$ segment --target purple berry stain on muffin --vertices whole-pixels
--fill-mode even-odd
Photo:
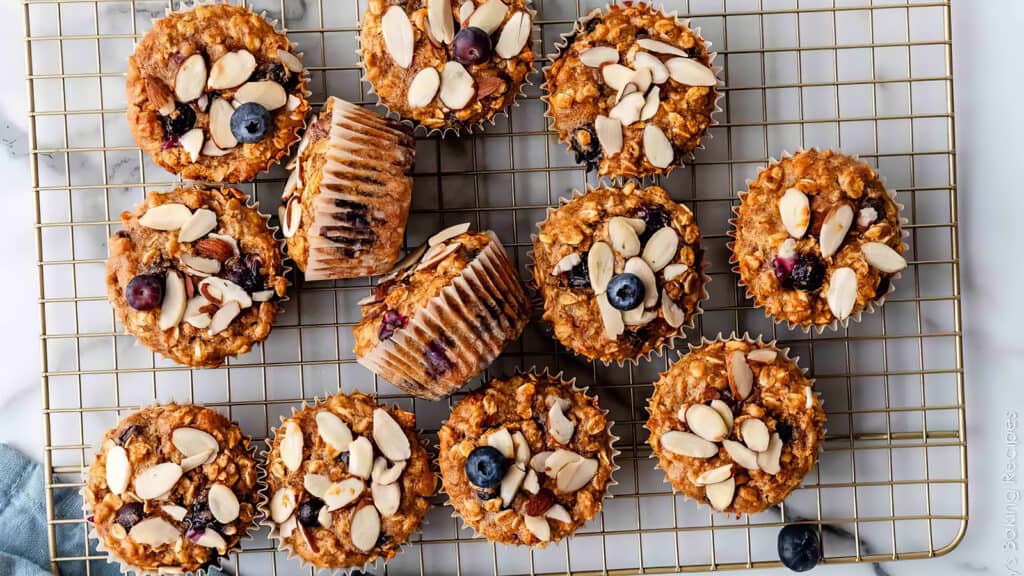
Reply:
[[[406,327],[408,323],[408,317],[404,316],[394,309],[389,309],[384,315],[380,327],[378,335],[379,340],[383,341],[392,338],[396,330]]]
[[[432,377],[438,377],[443,375],[451,370],[453,366],[452,362],[447,356],[445,350],[445,346],[439,339],[434,339],[429,342],[425,351],[425,355],[428,365],[428,371]]]

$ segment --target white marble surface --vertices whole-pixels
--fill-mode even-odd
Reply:
[[[1024,21],[1024,3],[1014,0],[954,0],[954,27],[961,228],[969,450],[971,523],[963,543],[949,555],[934,560],[822,568],[819,572],[834,575],[900,574],[1016,574],[1024,569],[1024,558],[1009,547],[1023,545],[1014,526],[1019,520],[1019,508],[1007,508],[1007,499],[1024,486],[1019,474],[1005,475],[1007,466],[1016,464],[1015,438],[1005,431],[1005,422],[1024,408],[1024,351],[1018,336],[1022,312],[1015,296],[1023,279],[1016,254],[1024,240],[1020,215],[1024,213],[1024,196],[1020,195],[1017,175],[1024,148],[1018,133],[1024,121],[1019,95],[1024,91],[1020,62],[1024,41],[1019,29]],[[22,6],[17,0],[8,0],[0,5],[0,43],[5,80],[0,86],[0,170],[8,190],[4,196],[6,225],[0,226],[0,245],[7,246],[4,281],[0,283],[0,301],[7,303],[0,344],[0,363],[5,367],[0,392],[0,441],[12,443],[37,458],[42,454],[42,421],[40,416],[38,318],[34,233],[31,223],[35,220],[27,157],[26,91],[23,77]]]

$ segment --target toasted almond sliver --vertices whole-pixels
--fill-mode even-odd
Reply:
[[[128,535],[135,543],[156,547],[171,543],[180,538],[181,534],[179,530],[172,524],[166,520],[160,517],[151,517],[143,520],[133,526]]]
[[[191,217],[192,211],[185,205],[178,203],[165,203],[148,209],[138,220],[141,225],[152,229],[164,231],[170,231],[178,229]]]
[[[651,52],[671,55],[681,57],[688,58],[688,54],[680,48],[660,41],[649,38],[642,38],[637,40],[637,45]]]
[[[766,473],[773,475],[777,474],[780,470],[780,458],[783,445],[779,434],[773,433],[770,439],[768,449],[757,454],[757,461],[760,469]]]
[[[579,58],[582,64],[588,67],[598,68],[605,64],[614,64],[619,62],[619,51],[609,46],[599,46],[586,49],[579,54]]]
[[[733,395],[738,399],[744,399],[749,396],[753,389],[753,383],[754,377],[743,352],[738,350],[734,350],[728,355],[727,374],[727,378]]]
[[[637,69],[647,69],[651,71],[653,84],[661,84],[665,82],[669,79],[669,73],[667,67],[662,63],[660,59],[653,55],[645,52],[637,52],[634,56],[634,67]]]
[[[211,318],[207,331],[208,336],[215,336],[227,328],[231,323],[241,312],[241,308],[237,300],[224,303]]]
[[[376,544],[380,533],[381,523],[380,516],[375,506],[367,505],[356,511],[352,518],[350,536],[352,545],[364,552],[369,552]]]
[[[371,474],[374,459],[373,452],[373,446],[369,439],[360,435],[349,445],[349,472],[354,475],[364,479],[369,478]]]
[[[469,20],[469,26],[480,28],[489,35],[493,34],[496,29],[502,24],[509,9],[503,0],[488,0],[476,9],[471,16]]]
[[[326,507],[332,511],[345,507],[354,502],[364,492],[365,485],[362,479],[350,477],[338,482],[332,483],[325,492],[323,498]]]
[[[834,316],[840,320],[844,320],[850,316],[857,300],[858,288],[856,272],[852,268],[844,267],[834,271],[830,278],[826,298],[829,307]]]
[[[609,117],[620,121],[623,126],[627,127],[639,120],[641,111],[645,103],[645,99],[644,95],[637,91],[623,96],[621,100],[609,111]]]
[[[882,272],[891,274],[901,271],[907,267],[907,262],[904,257],[891,247],[885,244],[877,242],[869,242],[861,245],[861,250],[868,264]]]
[[[212,140],[219,149],[226,150],[233,148],[239,143],[231,130],[230,124],[231,118],[234,112],[234,107],[226,100],[222,98],[214,98],[210,106],[209,121],[210,123],[209,128]]]
[[[160,312],[159,323],[160,330],[165,331],[178,325],[183,317],[187,302],[184,281],[179,273],[170,270],[165,276],[164,297]]]
[[[505,458],[510,459],[514,457],[514,445],[511,433],[506,429],[503,428],[490,434],[487,438],[487,444],[501,452]]]
[[[411,455],[411,447],[405,432],[388,411],[382,408],[376,408],[373,413],[373,438],[378,450],[391,461],[399,461],[408,459]]]
[[[284,107],[287,103],[287,93],[283,87],[276,82],[267,80],[248,82],[237,89],[234,98],[234,104],[240,104],[250,102],[258,103],[268,111],[272,111]]]
[[[556,479],[556,487],[559,492],[564,493],[572,493],[578,491],[591,482],[597,472],[598,466],[598,460],[591,458],[584,458],[576,462],[567,465],[560,470]]]
[[[666,168],[671,164],[674,158],[674,151],[671,143],[660,127],[653,124],[648,124],[644,127],[643,140],[645,156],[650,163],[657,168]]]
[[[591,247],[587,256],[587,262],[589,279],[591,287],[597,295],[605,292],[614,272],[614,256],[611,247],[607,244],[603,242],[595,242]]]
[[[381,22],[381,29],[386,49],[398,66],[402,68],[407,68],[411,65],[413,58],[414,38],[412,25],[404,9],[400,6],[391,6],[383,16]]]
[[[445,106],[452,110],[461,110],[472,100],[476,92],[474,79],[461,63],[450,61],[444,64],[441,74],[441,83],[439,93],[441,101]]]
[[[608,234],[611,245],[615,252],[624,258],[630,258],[639,254],[641,249],[641,244],[638,236],[633,226],[622,217],[613,217],[608,223]]]
[[[644,106],[641,108],[640,117],[640,121],[646,121],[656,116],[660,106],[660,86],[655,86],[651,88],[646,97]]]
[[[687,58],[678,57],[668,60],[665,64],[669,70],[670,78],[675,81],[688,86],[707,87],[715,86],[717,83],[717,78],[713,70],[698,61]]]
[[[182,149],[186,151],[191,162],[196,162],[200,155],[205,139],[203,130],[199,128],[195,128],[188,131],[180,137],[178,142]]]
[[[625,326],[622,312],[613,307],[608,300],[606,293],[600,293],[596,298],[603,324],[606,338],[610,340],[615,340],[625,331]]]
[[[296,498],[291,488],[286,487],[282,487],[275,492],[271,499],[270,504],[271,517],[274,522],[280,524],[291,517],[297,506]]]
[[[133,483],[135,495],[144,501],[157,498],[171,490],[182,476],[182,468],[178,464],[171,462],[165,462],[142,470],[136,475]]]
[[[278,48],[277,53],[279,61],[290,71],[294,73],[300,73],[303,71],[304,67],[299,57],[292,53]]]
[[[122,494],[127,487],[131,474],[131,467],[128,459],[126,450],[120,446],[113,446],[107,451],[106,458],[106,480],[108,487],[113,494],[118,495]]]
[[[508,506],[512,503],[526,476],[526,468],[523,464],[517,463],[513,463],[507,470],[500,484],[499,493],[503,506]]]
[[[399,483],[381,484],[374,481],[371,485],[371,492],[374,505],[377,509],[381,517],[387,518],[396,514],[400,506],[401,500],[401,488]]]
[[[181,63],[176,73],[174,90],[176,98],[180,102],[187,103],[197,99],[202,95],[205,89],[207,78],[207,70],[205,60],[201,54],[193,54]]]
[[[753,350],[746,355],[747,361],[761,363],[773,363],[776,359],[778,354],[776,350],[767,348]]]
[[[705,489],[706,495],[712,507],[718,511],[723,511],[731,504],[735,493],[735,478],[730,477],[729,479],[718,483],[707,485]]]
[[[287,469],[291,472],[297,471],[301,466],[303,457],[304,441],[302,430],[294,420],[290,420],[284,423],[283,429],[284,433],[279,445],[280,456]]]
[[[216,213],[211,210],[204,208],[199,208],[193,212],[189,219],[185,221],[179,230],[178,237],[178,242],[183,243],[192,242],[204,236],[217,228],[218,222]]]
[[[664,318],[668,324],[674,328],[678,328],[686,323],[686,314],[684,310],[673,301],[666,288],[663,288],[661,294],[661,311]]]
[[[556,442],[563,444],[568,444],[572,438],[575,428],[575,423],[566,417],[560,404],[556,402],[552,404],[548,412],[547,423],[547,429]]]
[[[727,464],[706,471],[698,476],[694,482],[698,485],[704,485],[713,484],[724,481],[731,477],[732,464]]]
[[[847,203],[843,203],[830,210],[822,224],[819,236],[819,244],[822,258],[829,258],[839,250],[853,222],[854,211],[851,205]]]
[[[693,433],[710,442],[718,442],[724,439],[728,435],[729,431],[724,421],[717,411],[709,406],[701,404],[693,404],[687,409],[686,416],[686,420],[687,424]]]
[[[779,201],[779,211],[781,220],[789,235],[796,239],[802,238],[806,231],[810,221],[810,214],[809,201],[806,195],[796,188],[788,188]]]
[[[413,79],[409,86],[407,97],[407,101],[410,107],[415,108],[421,108],[428,105],[434,98],[438,91],[441,79],[439,74],[435,68],[431,67],[427,67],[419,71]]]
[[[215,451],[219,450],[219,446],[218,442],[214,436],[205,431],[190,427],[180,427],[173,430],[171,434],[171,440],[176,449],[186,456],[191,456],[211,450]]]
[[[516,57],[522,50],[529,40],[532,32],[532,23],[528,12],[520,11],[513,14],[507,21],[503,27],[495,47],[495,51],[501,58],[510,59]]]
[[[221,483],[216,483],[211,486],[208,493],[208,503],[211,513],[218,522],[222,524],[227,524],[238,518],[240,509],[239,501],[233,491],[228,487]]]
[[[454,26],[453,17],[450,0],[427,0],[427,13],[429,33],[440,43],[447,44],[451,44],[455,33]]]
[[[256,58],[247,50],[242,49],[224,54],[211,66],[207,83],[207,87],[212,90],[222,90],[237,87],[246,81],[256,69]]]
[[[617,91],[621,90],[625,84],[629,82],[634,73],[633,69],[620,64],[608,64],[601,68],[602,77],[606,85]]]
[[[719,399],[715,399],[710,402],[710,407],[719,413],[726,425],[726,428],[730,431],[732,430],[734,421],[732,410],[725,402]]]
[[[348,425],[335,414],[327,410],[322,410],[316,413],[315,420],[320,438],[338,453],[347,451],[353,439],[352,433]]]
[[[757,458],[757,454],[746,446],[733,440],[725,439],[722,443],[727,452],[733,460],[733,461],[741,466],[750,470],[758,470]]]
[[[627,261],[624,267],[624,272],[633,274],[639,278],[645,289],[643,307],[647,308],[655,306],[658,302],[659,296],[655,274],[647,263],[642,258],[634,256]]]
[[[678,233],[674,229],[669,226],[665,226],[654,233],[643,247],[642,256],[654,272],[660,271],[676,258],[679,241]]]
[[[622,123],[617,119],[610,118],[602,115],[598,115],[595,120],[595,130],[599,141],[606,156],[612,156],[621,151],[623,142]]]
[[[769,445],[770,437],[767,426],[762,420],[755,418],[751,418],[743,421],[740,426],[739,432],[744,443],[754,452],[759,452],[767,450]]]
[[[548,542],[551,538],[551,534],[550,527],[546,518],[542,516],[533,516],[524,514],[523,517],[524,524],[530,532],[542,542]]]
[[[312,495],[318,498],[322,499],[330,487],[332,483],[328,477],[320,474],[314,474],[310,473],[304,475],[303,480],[304,489]]]

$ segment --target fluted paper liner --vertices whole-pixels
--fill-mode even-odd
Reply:
[[[492,363],[509,343],[518,338],[528,320],[529,305],[515,269],[496,235],[488,232],[491,241],[483,248],[475,259],[436,296],[409,318],[407,326],[395,331],[392,338],[380,342],[366,355],[358,358],[358,362],[397,386],[419,397],[437,399],[453,392]],[[434,374],[424,354],[430,348],[441,348],[452,367],[443,374]]]
[[[894,291],[898,280],[902,278],[902,270],[889,276],[889,288],[885,293],[867,302],[864,308],[842,320],[834,319],[831,323],[818,325],[807,323],[797,323],[773,316],[762,307],[765,316],[777,324],[785,323],[788,329],[800,328],[804,333],[809,333],[812,327],[819,335],[827,328],[838,331],[839,327],[847,328],[851,321],[855,323],[861,322],[864,313],[873,314],[877,308],[881,308],[890,293]],[[755,302],[752,290],[744,283],[739,271],[739,266],[735,251],[736,228],[739,205],[733,205],[732,210],[733,217],[729,219],[729,227],[727,234],[730,239],[726,246],[730,252],[729,262],[732,266],[732,271],[736,276],[738,285],[744,289],[746,298]],[[909,231],[905,228],[909,223],[908,219],[902,216],[905,206],[896,201],[896,191],[887,187],[885,177],[872,167],[872,169],[898,209],[901,238],[909,237]],[[769,157],[767,166],[763,170],[778,162],[795,154],[784,150],[779,159]],[[736,192],[741,204],[748,193],[749,185],[756,179],[746,179],[748,189]],[[857,161],[861,161],[858,155],[849,154],[833,149],[835,153],[847,156]],[[807,151],[819,151],[815,146],[809,149],[797,148],[796,153]],[[907,243],[900,241],[904,254],[908,249]]]
[[[242,543],[253,538],[253,534],[264,521],[262,514],[266,506],[266,472],[260,463],[257,444],[251,437],[243,433],[243,437],[249,441],[248,449],[256,464],[255,468],[257,473],[255,487],[254,515],[253,520],[233,547],[229,548],[226,554],[216,556],[209,566],[189,573],[195,576],[204,576],[209,573],[209,568],[221,569],[223,562],[232,555],[241,552],[243,548]],[[134,574],[138,576],[166,576],[175,567],[160,567],[155,571],[126,563],[107,547],[91,522],[87,536],[96,542],[97,550],[107,555],[105,559],[107,564],[117,564],[121,574]],[[88,516],[91,512],[85,497],[85,492],[88,488],[88,480],[91,466],[82,471],[83,481],[87,484],[78,491],[82,498],[82,510]],[[166,406],[174,401],[166,403],[156,402],[140,407],[138,411],[145,409]],[[183,402],[178,405],[191,405],[205,407],[199,402]],[[94,447],[97,454],[102,452],[102,441]],[[234,425],[240,427],[236,421],[230,421]],[[182,538],[188,537],[183,533]],[[124,419],[120,418],[118,424]]]

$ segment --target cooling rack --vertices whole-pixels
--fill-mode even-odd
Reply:
[[[950,7],[948,1],[790,0],[669,0],[666,7],[689,15],[718,51],[726,82],[720,124],[694,164],[659,182],[697,215],[711,269],[711,297],[689,341],[737,330],[780,340],[816,378],[828,415],[828,433],[820,463],[783,505],[758,515],[728,518],[673,496],[645,446],[645,407],[653,379],[676,357],[672,354],[635,367],[607,368],[585,363],[564,352],[535,323],[484,375],[509,373],[514,367],[551,366],[595,388],[622,438],[618,483],[602,514],[569,540],[539,552],[493,545],[463,529],[439,496],[422,535],[385,568],[391,574],[661,573],[777,566],[776,533],[785,522],[808,522],[821,529],[826,564],[925,558],[945,554],[959,543],[967,523],[967,482],[958,252]],[[51,558],[54,572],[99,574],[104,560],[89,541],[82,512],[66,515],[54,502],[81,487],[81,473],[93,457],[93,445],[124,413],[155,401],[196,401],[223,411],[257,439],[304,399],[341,390],[364,389],[414,411],[431,440],[459,394],[444,403],[411,399],[353,362],[351,329],[371,282],[299,283],[266,344],[216,370],[190,370],[156,357],[120,330],[104,297],[106,239],[118,228],[118,215],[143,199],[146,190],[170,188],[177,180],[151,163],[134,144],[125,120],[124,75],[133,44],[176,0],[24,0],[40,301],[46,488]],[[801,146],[838,147],[876,166],[906,206],[910,266],[883,309],[844,330],[810,335],[773,325],[743,296],[727,263],[727,220],[738,190],[772,157]],[[525,273],[531,233],[547,208],[589,180],[548,130],[538,89],[532,86],[516,109],[480,134],[459,139],[418,138],[414,198],[406,240],[413,247],[441,226],[466,220],[497,232]],[[280,22],[305,53],[316,103],[329,94],[374,106],[354,53],[364,0],[250,0],[248,4]],[[601,2],[536,0],[535,53],[546,55],[575,19]],[[273,549],[264,530],[224,565],[237,574],[294,574],[305,570]],[[275,215],[285,174],[278,168],[244,187]]]

